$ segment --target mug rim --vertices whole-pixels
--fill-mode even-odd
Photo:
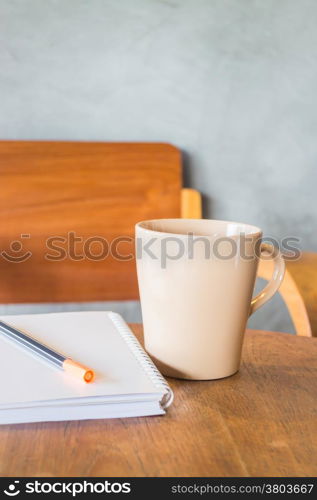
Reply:
[[[211,219],[182,218],[180,217],[178,218],[169,218],[151,219],[140,221],[135,224],[135,229],[141,229],[149,233],[156,233],[161,235],[184,236],[188,236],[189,232],[181,232],[177,233],[170,231],[163,231],[156,229],[151,229],[147,227],[144,227],[144,224],[159,222],[177,222],[181,221],[188,222],[199,221],[215,223],[226,224],[233,224],[239,226],[243,226],[247,229],[246,234],[254,237],[258,235],[260,237],[262,234],[262,230],[257,226],[242,222],[233,221],[229,220]],[[212,236],[212,234],[207,234],[200,235],[198,236],[208,237]],[[238,233],[238,232],[231,236],[237,236],[242,233]]]

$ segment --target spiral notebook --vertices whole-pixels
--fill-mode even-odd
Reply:
[[[66,355],[94,369],[96,373],[96,380],[90,384],[86,384],[51,366],[0,335],[0,424],[24,423],[29,422],[116,418],[164,414],[173,399],[173,393],[168,385],[120,315],[113,312],[97,312],[74,312],[11,316],[1,316],[3,321],[25,331],[41,342]]]

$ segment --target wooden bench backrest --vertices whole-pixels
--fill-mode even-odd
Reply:
[[[105,143],[0,141],[0,171],[1,185],[0,208],[0,303],[29,302],[80,301],[136,299],[138,295],[135,266],[135,260],[118,260],[118,255],[103,257],[106,250],[105,239],[109,243],[120,237],[133,238],[134,224],[138,221],[153,218],[180,217],[181,175],[181,161],[179,149],[167,144],[145,143]],[[124,241],[111,248],[125,256],[133,252],[134,243]]]

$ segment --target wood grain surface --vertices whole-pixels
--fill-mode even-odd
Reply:
[[[222,476],[316,476],[317,429],[316,404],[317,339],[267,332],[248,331],[246,335],[241,371],[232,377],[218,381],[196,382],[169,380],[175,392],[175,401],[166,416],[91,421],[0,426],[0,476]],[[141,339],[142,333],[141,326],[134,325],[134,330]]]
[[[138,295],[134,260],[121,260],[119,254],[126,256],[134,253],[134,242],[122,241],[105,257],[106,244],[100,238],[106,239],[109,243],[120,237],[133,237],[135,223],[149,218],[180,217],[181,164],[180,151],[171,145],[150,143],[101,143],[0,141],[0,174],[1,186],[0,209],[0,272],[1,278],[0,303],[30,302],[54,302],[135,299]],[[48,237],[65,238],[50,243],[51,249],[46,248]],[[81,238],[81,241],[71,241],[71,238]],[[29,251],[33,254],[25,261]],[[90,239],[98,236],[99,242]],[[57,261],[58,254],[64,257]]]

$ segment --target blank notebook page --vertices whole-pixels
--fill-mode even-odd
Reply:
[[[122,395],[141,400],[143,394],[162,394],[165,390],[149,377],[140,361],[131,350],[125,339],[119,334],[113,318],[119,317],[116,313],[98,312],[77,312],[73,313],[57,313],[36,315],[2,316],[3,321],[25,332],[66,356],[95,370],[96,374],[95,382],[87,384],[56,368],[8,340],[0,334],[0,378],[1,382],[0,407],[29,406],[31,402],[44,402],[48,405],[57,400],[64,403],[76,402],[77,398],[100,398],[104,402],[106,397],[113,400]]]

